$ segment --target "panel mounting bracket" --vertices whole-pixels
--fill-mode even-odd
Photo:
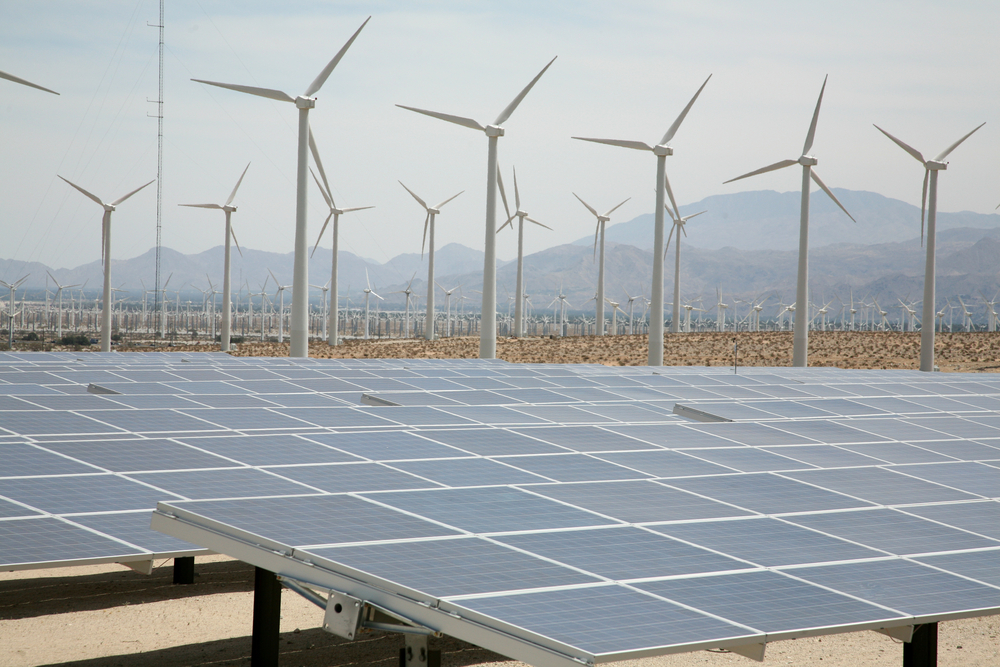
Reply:
[[[733,420],[710,413],[694,408],[675,403],[672,412],[677,415],[686,418],[705,423],[728,422],[732,422]]]
[[[363,404],[382,407],[385,406],[399,406],[399,404],[377,396],[369,394],[362,394],[361,399],[360,399]]]
[[[764,643],[754,643],[744,645],[727,647],[728,651],[738,654],[756,661],[761,662],[764,660],[766,644]]]
[[[911,641],[914,630],[914,625],[904,625],[887,628],[881,628],[875,631],[888,636],[898,641],[908,643]]]

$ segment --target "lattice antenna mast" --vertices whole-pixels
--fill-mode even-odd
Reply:
[[[158,28],[159,34],[159,47],[158,96],[156,100],[146,100],[157,105],[156,115],[146,114],[157,119],[158,135],[157,170],[156,227],[155,264],[155,284],[153,313],[161,315],[161,321],[156,331],[160,336],[164,336],[166,331],[166,324],[163,320],[159,302],[160,298],[161,272],[161,241],[162,219],[162,177],[163,155],[163,74],[164,52],[164,0],[159,1],[159,19],[158,24],[147,23],[148,26]]]

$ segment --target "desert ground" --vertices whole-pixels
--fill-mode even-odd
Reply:
[[[249,664],[253,568],[222,556],[198,558],[194,586],[172,585],[172,561],[164,561],[149,577],[114,564],[0,573],[0,666],[58,665],[77,667],[160,665],[164,667],[201,666],[224,667]],[[390,666],[397,664],[401,638],[373,631],[350,643],[321,631],[322,611],[287,589],[282,597],[281,664],[289,667]],[[697,333],[666,336],[665,365],[732,365],[734,339],[738,347],[739,365],[780,366],[789,364],[792,342],[791,333]],[[902,644],[874,631],[776,642],[768,645],[764,665],[829,665],[833,667],[901,665]],[[646,363],[646,336],[498,339],[497,357],[513,362],[600,363],[608,365],[635,365]],[[920,334],[889,333],[811,332],[810,365],[852,368],[917,368]],[[944,667],[995,667],[1000,664],[1000,616],[940,623],[938,664]],[[310,346],[310,356],[340,358],[465,358],[478,356],[478,338],[463,337],[430,342],[419,340],[348,341],[335,349],[318,342]],[[937,335],[937,361],[943,372],[1000,372],[1000,333],[946,333]],[[432,647],[442,650],[442,666],[520,665],[496,654],[450,638],[432,639]],[[747,658],[724,652],[702,651],[624,663],[631,667],[685,667],[699,665],[755,664]],[[288,344],[243,343],[232,352],[238,356],[288,356]],[[217,350],[219,345],[193,345],[172,349]]]

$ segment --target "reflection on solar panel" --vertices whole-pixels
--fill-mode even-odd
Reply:
[[[473,640],[529,662],[569,666],[710,647],[744,647],[791,636],[906,625],[1000,611],[1000,416],[1000,384],[977,375],[825,369],[747,368],[738,375],[716,368],[607,368],[602,366],[512,365],[493,360],[371,360],[241,359],[213,353],[145,354],[0,353],[0,567],[11,569],[84,563],[140,561],[230,549],[261,567],[370,600],[420,624]],[[703,424],[672,414],[676,401],[735,421]],[[389,396],[402,408],[362,405],[361,393]],[[113,387],[118,395],[85,394],[89,382]],[[160,502],[154,522],[168,534],[149,530],[150,510]]]

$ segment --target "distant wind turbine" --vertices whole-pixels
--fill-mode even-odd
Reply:
[[[798,164],[802,166],[802,179],[796,303],[802,305],[801,312],[795,315],[793,341],[793,366],[804,367],[808,365],[808,331],[809,327],[808,302],[808,228],[811,178],[831,198],[850,219],[855,220],[813,169],[818,162],[817,158],[809,154],[813,144],[820,109],[827,80],[825,77],[806,137],[801,156],[796,159],[787,159],[742,175],[724,182],[730,183],[741,179]]]
[[[435,335],[434,318],[434,287],[435,283],[434,272],[435,230],[435,219],[443,206],[459,196],[464,190],[434,206],[429,206],[418,196],[400,181],[401,186],[424,208],[426,212],[421,253],[422,257],[427,243],[429,230],[428,271],[427,287],[426,320],[427,324],[424,332],[426,340],[433,340]]]
[[[927,202],[927,236],[922,323],[921,335],[920,370],[931,373],[934,369],[934,327],[925,325],[934,321],[935,311],[935,303],[936,261],[935,257],[938,172],[947,169],[948,163],[943,161],[951,152],[986,123],[982,123],[929,161],[921,153],[876,125],[877,129],[923,165],[925,169],[922,194],[921,219],[921,241],[924,236],[924,220],[925,202]]]
[[[366,277],[366,287],[363,291],[365,295],[365,314],[364,339],[369,339],[370,335],[369,314],[369,297],[372,295],[381,300],[385,299],[376,293],[371,286],[370,280],[368,274],[367,268],[365,269]]]
[[[316,105],[316,95],[369,20],[369,16],[302,94],[294,98],[283,91],[243,85],[223,83],[197,79],[191,79],[198,82],[280,101],[294,103],[299,111],[297,154],[296,209],[296,222],[294,247],[293,300],[292,307],[290,357],[308,357],[308,266],[307,211],[307,174],[309,129],[308,112]]]
[[[519,190],[516,177],[516,169],[513,170],[515,193],[515,212],[511,214],[508,207],[503,185],[502,178],[498,168],[498,183],[505,210],[509,214],[506,222],[497,229],[497,233],[510,224],[513,228],[512,222],[514,218],[518,218],[518,252],[515,287],[515,293],[517,297],[515,301],[514,328],[513,336],[517,337],[523,335],[523,311],[520,296],[523,292],[523,233],[525,220],[550,230],[551,228],[538,221],[531,218],[528,213],[522,210],[519,195]]]
[[[117,206],[144,188],[153,183],[155,179],[145,184],[108,204],[96,196],[64,178],[60,176],[58,177],[104,208],[104,214],[102,220],[102,261],[104,269],[103,300],[103,305],[101,317],[101,352],[109,352],[111,348],[111,286],[110,265],[111,243],[111,214],[115,211]]]
[[[506,107],[491,124],[485,126],[473,119],[401,105],[396,105],[402,108],[484,132],[488,138],[488,153],[484,264],[479,357],[490,359],[496,358],[496,252],[495,245],[496,223],[497,157],[497,139],[505,134],[503,125],[528,93],[554,61],[554,57]],[[433,291],[433,285],[429,283],[429,290]]]
[[[221,332],[221,351],[226,352],[230,351],[232,309],[231,304],[231,247],[230,240],[234,241],[242,258],[242,254],[231,225],[231,214],[237,210],[237,206],[231,205],[250,165],[248,163],[224,205],[212,204],[178,204],[181,206],[223,210],[225,217],[224,273],[223,286],[223,299],[222,310],[223,314]]]
[[[682,217],[675,217],[673,211],[667,208],[673,224],[665,246],[664,260],[669,249],[670,243],[676,231],[675,256],[674,295],[673,294],[671,329],[672,333],[678,333],[680,329],[680,292],[679,288],[680,282],[680,238],[682,233],[686,238],[686,222],[690,219],[706,212],[702,211]]]
[[[708,77],[655,147],[639,141],[574,137],[575,139],[652,152],[657,157],[656,198],[654,218],[654,252],[652,278],[648,349],[648,365],[663,366],[664,318],[663,279],[664,219],[663,214],[666,194],[669,194],[676,216],[680,218],[665,172],[666,157],[674,154],[670,143],[691,108],[710,79],[712,75]]]
[[[294,286],[286,285],[281,285],[275,275],[268,268],[268,272],[274,280],[277,287],[276,295],[279,299],[278,318],[278,326],[279,330],[278,335],[278,342],[283,344],[283,316],[284,312],[283,308],[284,300],[284,291],[290,287],[293,289],[293,298],[294,296]]]
[[[63,314],[62,291],[65,289],[69,289],[80,286],[78,284],[64,285],[60,284],[50,272],[46,270],[46,272],[56,285],[57,289],[55,297],[58,301],[58,316],[57,335],[60,340],[63,336],[62,330]]]
[[[596,299],[596,336],[603,336],[605,328],[604,305],[606,300],[604,295],[605,277],[605,224],[610,221],[610,214],[629,200],[629,197],[603,214],[599,214],[594,208],[573,192],[572,194],[594,215],[597,221],[595,232],[594,253],[596,258],[598,250],[598,243],[600,248],[597,291]],[[616,314],[612,313],[614,319]]]

